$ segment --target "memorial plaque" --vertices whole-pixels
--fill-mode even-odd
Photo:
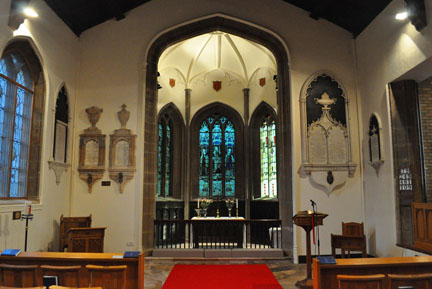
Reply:
[[[311,163],[318,164],[326,164],[327,162],[327,142],[325,134],[325,132],[321,127],[315,126],[310,129],[309,144],[309,151]]]
[[[399,181],[399,190],[402,191],[412,191],[413,189],[412,175],[410,169],[411,168],[402,168],[401,170],[400,168]]]
[[[98,165],[99,155],[99,146],[98,142],[94,140],[91,140],[87,142],[85,148],[85,166],[96,166]]]
[[[115,166],[128,166],[129,164],[129,143],[126,141],[118,141],[116,145],[116,151],[115,160],[114,162]]]
[[[381,161],[380,160],[380,150],[379,139],[377,134],[374,134],[370,136],[370,146],[371,162]]]
[[[347,162],[346,157],[347,156],[346,149],[346,140],[345,136],[344,131],[341,127],[335,126],[329,132],[328,140],[329,162],[331,164],[344,164]]]
[[[65,163],[66,161],[66,150],[67,130],[67,124],[57,120],[56,122],[56,126],[55,135],[56,133],[55,140],[55,145],[54,160],[58,162],[62,162]]]

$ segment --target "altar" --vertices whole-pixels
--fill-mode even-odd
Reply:
[[[246,248],[246,220],[242,217],[193,217],[191,220],[190,241],[191,247],[196,248]]]

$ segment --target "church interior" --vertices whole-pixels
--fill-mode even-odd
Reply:
[[[146,259],[179,260],[263,260],[306,265],[299,274],[307,278],[297,287],[312,288],[312,267],[314,288],[344,288],[333,269],[315,256],[335,256],[340,274],[354,274],[339,259],[373,258],[397,266],[405,262],[418,265],[422,274],[432,272],[432,251],[432,30],[429,24],[432,13],[432,0],[359,1],[237,0],[129,0],[125,1],[1,0],[0,10],[0,250],[19,249],[31,259],[64,251],[110,253],[103,258],[117,258],[116,252],[141,252],[132,273],[132,283],[115,288],[144,288],[144,277],[138,273]],[[375,269],[360,274],[383,274],[384,282],[391,283],[390,273]],[[22,264],[10,257],[0,256],[0,263]],[[122,265],[111,260],[105,264],[94,256],[95,265]],[[84,276],[96,268],[86,266]],[[403,274],[404,268],[391,271]]]

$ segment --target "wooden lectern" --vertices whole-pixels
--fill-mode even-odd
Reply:
[[[307,254],[306,258],[307,262],[307,277],[303,280],[297,281],[296,286],[303,288],[313,288],[312,271],[312,266],[311,268],[312,260],[311,255],[310,232],[312,229],[312,218],[314,221],[314,226],[323,225],[323,219],[328,216],[327,214],[319,213],[318,212],[314,214],[310,211],[299,211],[293,218],[294,224],[301,227],[305,230],[306,234],[306,244]]]

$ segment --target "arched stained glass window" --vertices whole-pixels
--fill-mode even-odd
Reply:
[[[27,191],[27,185],[31,127],[33,99],[34,95],[33,88],[33,80],[26,63],[19,53],[12,52],[3,56],[0,62],[0,197],[7,198],[21,198],[26,197]]]
[[[173,145],[173,126],[172,121],[169,116],[165,113],[160,119],[158,126],[158,173],[157,196],[162,197],[172,196],[172,187],[173,189],[172,175],[173,155],[172,157]]]
[[[233,197],[235,194],[235,184],[236,180],[235,175],[235,129],[233,123],[224,115],[215,113],[203,120],[200,127],[199,134],[199,158],[200,162],[199,177],[199,196],[204,197]]]
[[[260,129],[260,150],[261,184],[261,198],[277,198],[277,179],[276,146],[276,124],[274,120],[267,114],[263,120]]]

